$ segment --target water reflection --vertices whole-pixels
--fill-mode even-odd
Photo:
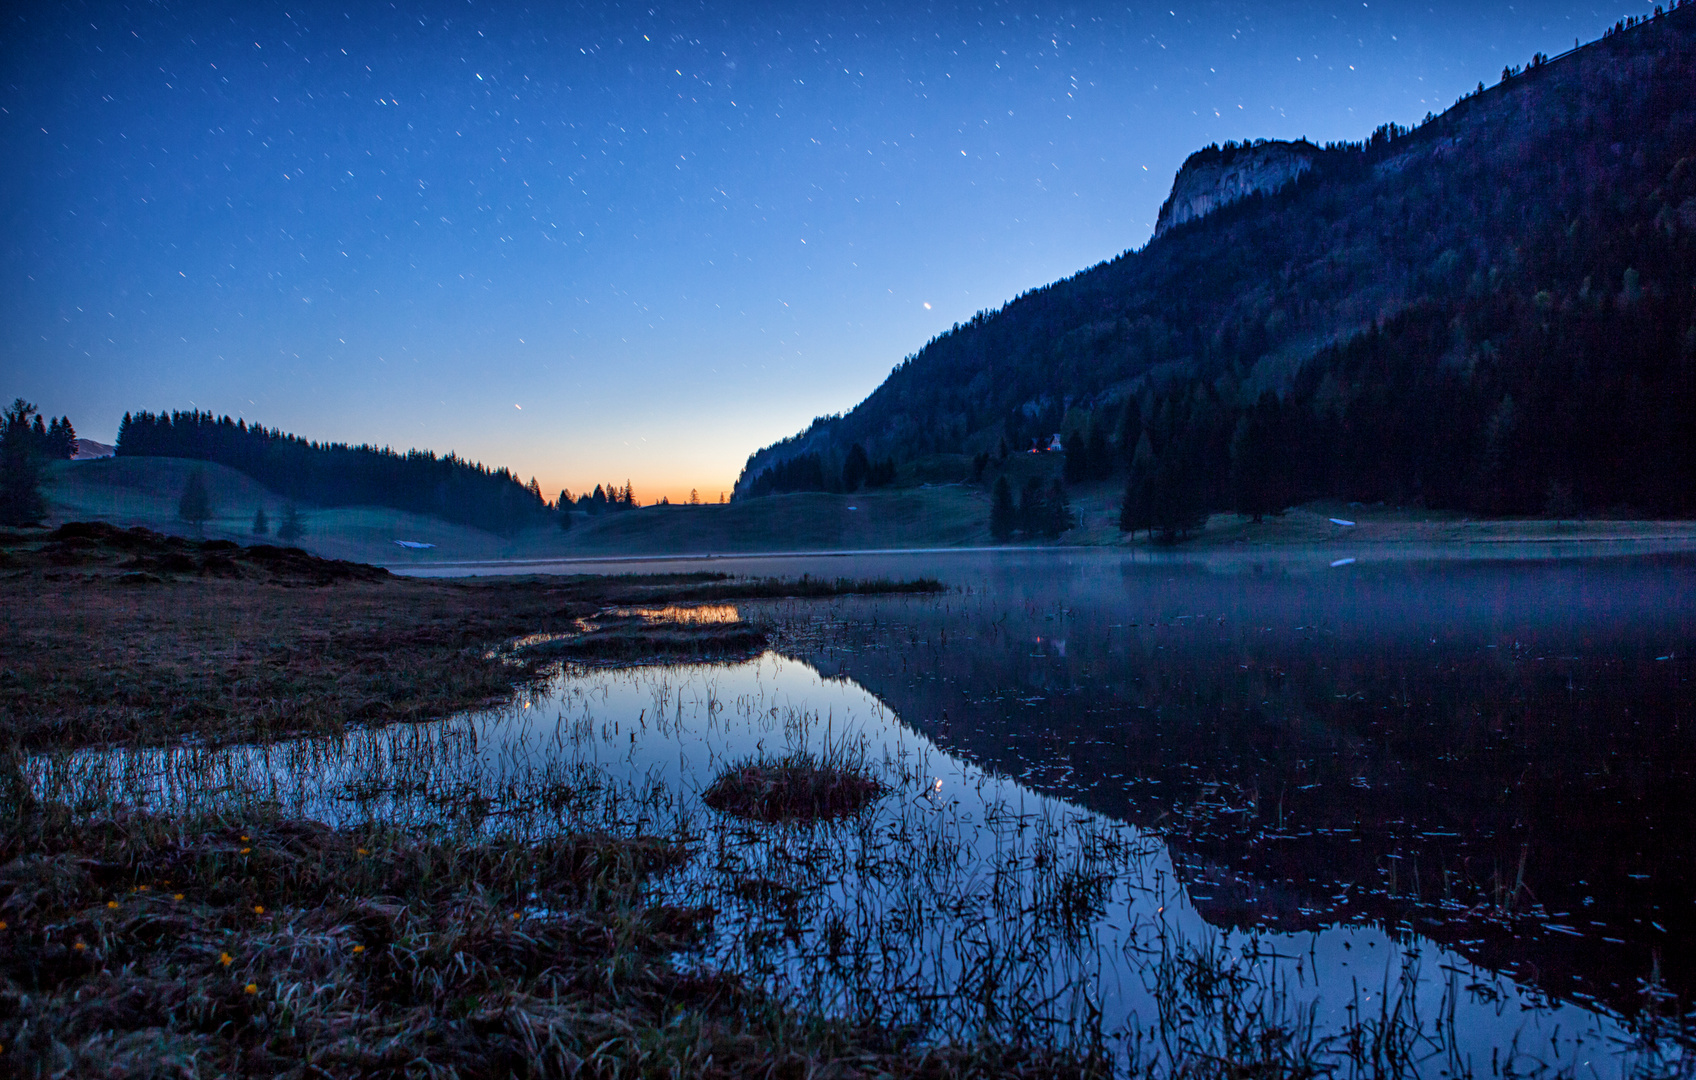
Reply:
[[[565,827],[680,832],[695,846],[695,859],[659,886],[675,900],[714,906],[716,934],[689,962],[741,971],[795,1001],[816,1003],[831,1012],[958,1037],[1103,1039],[1126,1065],[1190,1065],[1250,1048],[1378,1070],[1629,1073],[1662,1065],[1671,1046],[1629,1048],[1637,1034],[1609,1012],[1554,1001],[1415,934],[1364,924],[1293,931],[1260,922],[1216,926],[1216,892],[1151,832],[1034,789],[1010,775],[940,750],[858,683],[770,653],[748,664],[564,671],[545,692],[457,720],[261,747],[87,754],[36,763],[39,784],[102,801],[114,797],[182,808],[256,792],[317,819],[353,823],[375,815],[449,827],[532,833]],[[893,790],[866,815],[834,825],[767,826],[714,815],[698,796],[725,763],[759,752],[854,752]],[[924,607],[908,610],[906,652],[932,646],[916,634]],[[949,619],[957,598],[935,606]],[[830,625],[806,621],[822,639]]]
[[[1161,835],[1211,921],[1227,927],[1295,930],[1369,918],[1426,934],[1567,999],[1680,1012],[1696,987],[1696,805],[1687,796],[1696,774],[1691,666],[1696,640],[1696,564],[1687,559],[1360,565],[1297,574],[1279,566],[1154,564],[1088,554],[949,562],[959,591],[934,601],[883,599],[765,610],[785,625],[781,646],[830,673],[850,675],[952,752]]]

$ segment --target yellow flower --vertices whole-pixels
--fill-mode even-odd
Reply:
[[[353,953],[357,954],[361,953],[365,950],[365,946],[362,944],[358,944],[353,947]]]
[[[358,855],[364,856],[369,854],[366,848],[360,847],[356,849]]]
[[[228,952],[221,952],[219,960],[220,964],[226,967],[233,963],[233,958]]]
[[[73,948],[77,951],[85,951],[87,947],[85,943],[81,942],[76,942]]]
[[[175,893],[173,899],[177,901],[182,901],[184,898],[184,894],[180,893]]]
[[[110,909],[116,909],[120,906],[117,901],[108,901],[107,906]]]
[[[8,927],[8,923],[4,920],[0,920],[0,931],[6,930]]]
[[[247,843],[250,839],[250,837],[246,835],[241,835],[240,840]]]
[[[265,913],[265,908],[261,905],[255,905],[253,909],[254,913],[261,915]]]
[[[251,847],[243,847],[239,852],[244,855],[251,853]]]
[[[246,993],[251,994],[256,994],[258,990],[257,984],[253,983],[248,983],[244,988]]]
[[[137,887],[137,892],[146,892],[150,890],[150,886],[144,884]]]

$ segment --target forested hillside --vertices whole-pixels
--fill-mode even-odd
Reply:
[[[900,365],[860,406],[751,457],[737,491],[746,496],[776,464],[816,454],[824,487],[838,481],[850,447],[899,462],[943,452],[999,458],[1063,431],[1071,448],[1108,444],[1114,451],[1106,469],[1127,483],[1126,527],[1182,532],[1209,509],[1273,510],[1305,498],[1391,499],[1494,513],[1696,513],[1696,223],[1696,4],[1619,25],[1598,41],[1552,61],[1540,56],[1410,131],[1386,125],[1364,143],[1324,147],[1306,173],[1277,192],[1247,198],[1167,231],[1145,247],[1033,292],[938,337]],[[1213,161],[1242,147],[1205,149]]]
[[[410,450],[404,453],[371,446],[313,442],[273,429],[199,411],[125,414],[115,447],[117,456],[175,457],[209,461],[231,467],[288,498],[323,506],[373,505],[432,515],[454,522],[504,534],[552,517],[534,478],[526,486],[506,469],[491,469],[450,454],[440,457],[429,451]]]

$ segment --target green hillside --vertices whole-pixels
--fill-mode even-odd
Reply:
[[[53,521],[97,520],[125,526],[141,525],[161,532],[250,543],[262,541],[251,532],[255,511],[264,508],[273,532],[261,542],[282,543],[274,533],[286,500],[238,471],[207,462],[155,457],[115,457],[94,460],[58,462],[49,467],[45,489]],[[379,563],[397,562],[410,556],[392,542],[401,539],[437,544],[437,551],[455,558],[478,559],[509,557],[521,549],[491,533],[427,516],[378,507],[320,508],[301,506],[305,533],[294,544],[321,556]],[[200,530],[178,518],[178,501],[191,473],[200,470],[207,486],[212,516]]]
[[[981,491],[961,486],[901,488],[856,496],[809,493],[743,503],[644,507],[597,516],[575,515],[569,532],[550,525],[522,530],[509,539],[433,517],[378,507],[301,507],[306,532],[295,544],[322,556],[399,566],[445,561],[663,554],[954,546],[988,543],[987,503]],[[255,511],[263,507],[273,526],[271,543],[286,500],[240,473],[216,464],[175,458],[125,457],[52,464],[46,488],[54,522],[95,519],[125,526],[141,525],[163,532],[256,543],[250,529]],[[191,473],[199,469],[207,484],[212,516],[200,531],[178,518],[178,500]],[[398,539],[435,544],[431,551],[408,551],[393,544]]]

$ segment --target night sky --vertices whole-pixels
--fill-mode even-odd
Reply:
[[[1183,157],[1208,142],[1250,138],[1360,139],[1386,120],[1410,125],[1539,50],[1555,55],[1648,3],[1185,3],[1156,4],[714,4],[8,5],[0,39],[0,397],[24,396],[107,442],[125,410],[208,408],[315,438],[450,450],[539,479],[548,493],[630,478],[640,499],[726,491],[749,452],[865,397],[895,364],[955,321],[1144,243]]]

